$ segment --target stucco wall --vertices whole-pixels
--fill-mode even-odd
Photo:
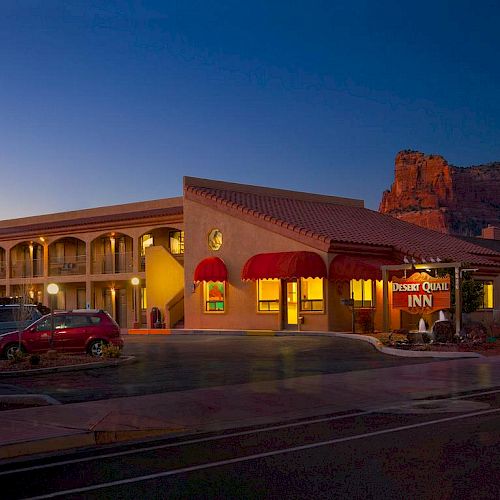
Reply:
[[[163,246],[157,245],[146,248],[146,267],[147,301],[148,302],[147,317],[149,323],[150,314],[153,307],[158,307],[161,311],[163,320],[165,320],[166,306],[184,287],[184,272],[181,265]]]
[[[186,249],[184,265],[185,269],[185,328],[269,329],[276,330],[281,328],[280,313],[257,313],[256,283],[252,281],[246,282],[241,281],[241,271],[246,261],[255,254],[267,252],[294,251],[313,251],[319,254],[327,265],[327,253],[312,248],[288,238],[273,233],[225,213],[185,198],[184,206],[185,240]],[[203,296],[203,284],[197,285],[193,292],[193,282],[194,270],[199,262],[208,256],[217,256],[224,261],[228,270],[229,282],[226,287],[226,312],[221,314],[204,313]],[[311,331],[328,329],[328,321],[326,313],[300,313],[305,319],[301,329]],[[210,250],[207,243],[208,234],[212,228],[218,228],[223,234],[223,246],[217,251]],[[325,300],[328,300],[328,285],[325,285]]]

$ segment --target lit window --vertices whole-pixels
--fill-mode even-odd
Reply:
[[[146,308],[147,310],[147,302],[146,287],[142,287],[141,290],[141,309],[145,310]]]
[[[150,234],[144,234],[141,238],[141,256],[144,256],[146,248],[150,247],[154,244],[154,240],[152,235]]]
[[[275,312],[280,310],[280,279],[263,279],[257,281],[258,305],[258,311],[263,312]]]
[[[482,283],[483,287],[483,291],[482,300],[480,308],[483,309],[493,309],[493,282],[491,281],[486,281]]]
[[[319,312],[324,310],[324,295],[323,278],[301,278],[300,285],[301,300],[300,301],[300,310],[306,312],[310,311],[313,312]]]
[[[205,312],[224,312],[225,308],[225,282],[204,282],[204,290]]]
[[[170,250],[171,254],[176,255],[180,255],[184,254],[184,231],[171,231],[169,234],[169,240]]]
[[[373,290],[373,285],[372,280],[350,280],[350,298],[354,298],[354,307],[374,307]]]

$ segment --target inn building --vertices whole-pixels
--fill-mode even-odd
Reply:
[[[415,328],[420,317],[393,306],[392,280],[403,279],[403,274],[424,270],[437,263],[453,262],[457,271],[472,269],[473,277],[482,283],[483,301],[474,318],[491,325],[500,306],[500,253],[493,248],[423,228],[365,208],[360,200],[185,177],[183,197],[172,198],[0,221],[0,297],[25,296],[50,307],[47,285],[54,282],[60,287],[54,304],[57,309],[102,308],[110,312],[122,327],[132,329],[237,329],[313,331],[351,331],[354,306],[355,327],[359,330],[363,321],[370,321],[376,329]],[[384,286],[383,272],[388,273],[389,286]],[[437,311],[425,317],[430,323],[437,315]]]

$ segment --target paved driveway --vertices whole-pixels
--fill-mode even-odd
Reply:
[[[128,365],[73,372],[65,372],[7,380],[27,392],[47,394],[64,403],[130,396],[252,382],[282,379],[294,377],[362,370],[431,362],[424,358],[401,358],[381,354],[367,343],[346,339],[327,337],[257,337],[201,336],[188,335],[184,336],[131,336],[125,338],[125,353],[136,355],[138,362]]]

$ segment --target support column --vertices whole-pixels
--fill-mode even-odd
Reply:
[[[110,237],[111,257],[112,261],[111,263],[112,273],[115,274],[116,272],[116,240],[114,237]]]
[[[388,270],[382,266],[383,286],[383,332],[389,332],[390,328],[389,300],[388,285]]]
[[[46,282],[49,276],[49,246],[47,242],[43,242],[43,276],[45,279]]]
[[[459,335],[461,330],[462,316],[462,300],[461,285],[460,266],[455,266],[455,305],[456,327],[456,335]]]
[[[6,284],[6,288],[5,293],[6,297],[10,297],[11,293],[11,287],[10,283],[11,277],[11,248],[6,248],[5,250],[5,254]]]
[[[139,246],[139,237],[135,236],[132,239],[132,271],[135,276],[139,271],[139,261],[140,257]]]

